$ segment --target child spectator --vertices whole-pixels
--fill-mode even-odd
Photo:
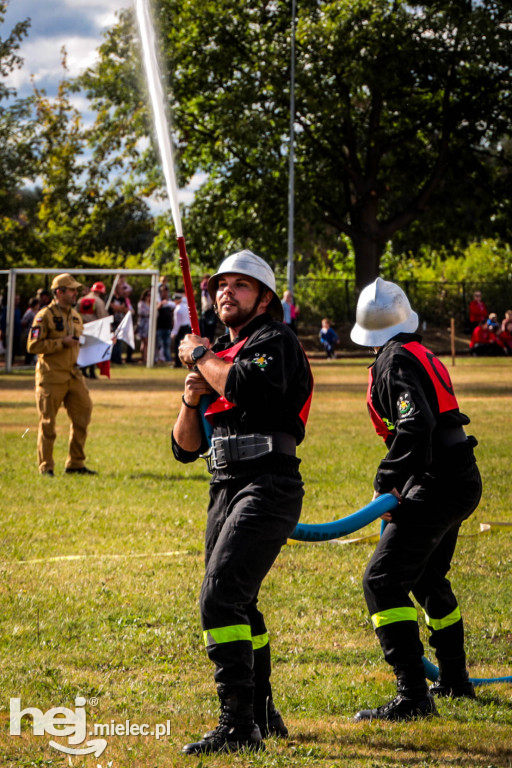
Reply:
[[[327,318],[322,318],[322,326],[319,333],[319,338],[326,351],[326,355],[328,359],[335,358],[335,352],[334,347],[339,341],[337,334],[331,326],[330,320]]]
[[[502,355],[504,351],[499,343],[495,333],[488,325],[487,318],[483,318],[473,331],[470,346],[471,354],[475,356],[493,356]]]
[[[488,317],[487,323],[489,328],[496,334],[498,333],[500,329],[500,325],[498,319],[498,317],[496,313],[491,312]]]

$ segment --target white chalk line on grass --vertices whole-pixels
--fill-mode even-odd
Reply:
[[[0,567],[4,567],[10,565],[24,565],[84,560],[93,559],[129,559],[159,557],[173,557],[190,554],[190,550],[178,550],[158,553],[102,554],[91,554],[59,556],[48,558],[43,558],[28,560],[18,560],[0,563]],[[480,531],[476,533],[466,534],[459,534],[459,536],[468,538],[490,533],[494,530],[510,530],[512,527],[512,523],[506,522],[489,522],[485,523],[480,523]],[[376,543],[379,539],[381,534],[372,534],[372,535],[351,539],[333,539],[330,543],[343,544]],[[289,539],[288,544],[294,544],[305,543]],[[311,542],[314,543],[325,543],[323,542]]]
[[[28,560],[19,560],[7,562],[3,562],[0,566],[15,565],[22,565],[48,563],[68,561],[74,561],[92,559],[126,559],[158,557],[168,557],[191,554],[186,550],[184,551],[174,551],[155,553],[140,553],[118,554],[93,554],[75,555],[59,556],[48,558],[44,558]]]

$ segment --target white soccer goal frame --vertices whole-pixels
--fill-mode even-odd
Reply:
[[[157,303],[159,276],[159,270],[137,269],[96,269],[84,268],[80,269],[30,268],[16,268],[8,270],[0,270],[0,275],[7,275],[6,339],[5,361],[4,373],[12,373],[12,357],[14,330],[14,320],[17,275],[37,274],[42,275],[57,275],[65,272],[76,275],[92,275],[96,278],[107,275],[122,276],[145,276],[151,278],[151,293],[152,299],[150,307],[147,360],[146,367],[150,368],[154,365],[157,313],[156,309]]]

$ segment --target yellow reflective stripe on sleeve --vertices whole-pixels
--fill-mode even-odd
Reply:
[[[444,617],[440,619],[435,619],[428,616],[425,611],[425,617],[427,625],[431,629],[436,631],[441,630],[454,624],[461,620],[461,613],[458,605],[451,613]]]
[[[252,640],[250,625],[230,625],[232,626],[222,627],[206,630],[203,633],[204,642],[206,647],[212,645],[238,641],[243,640],[251,642]]]
[[[401,607],[387,610],[373,614],[371,617],[372,622],[375,629],[385,626],[392,623],[404,621],[417,621],[417,610],[413,607]]]
[[[263,647],[268,644],[269,640],[269,636],[267,632],[257,636],[252,636],[253,650],[257,650]]]

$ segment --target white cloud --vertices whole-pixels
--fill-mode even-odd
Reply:
[[[10,75],[10,85],[17,89],[19,96],[27,96],[31,91],[30,83],[32,75],[37,86],[46,89],[49,95],[55,94],[59,82],[63,76],[61,64],[61,50],[64,45],[67,52],[67,62],[70,76],[75,77],[93,64],[97,57],[97,50],[103,40],[103,33],[116,22],[116,12],[129,5],[131,0],[105,0],[101,2],[94,0],[55,0],[51,3],[29,0],[11,0],[5,20],[5,30],[10,30],[15,23],[26,18],[31,18],[31,24],[27,36],[20,45],[19,54],[24,61],[24,66]]]
[[[32,78],[38,87],[44,87],[54,93],[58,84],[63,78],[65,73],[62,66],[62,49],[65,48],[67,53],[67,64],[69,76],[74,77],[78,75],[94,63],[97,57],[96,42],[93,38],[61,36],[57,37],[47,37],[25,43],[22,52],[25,63],[23,68],[12,73],[10,80],[11,85],[20,91],[29,87]]]

